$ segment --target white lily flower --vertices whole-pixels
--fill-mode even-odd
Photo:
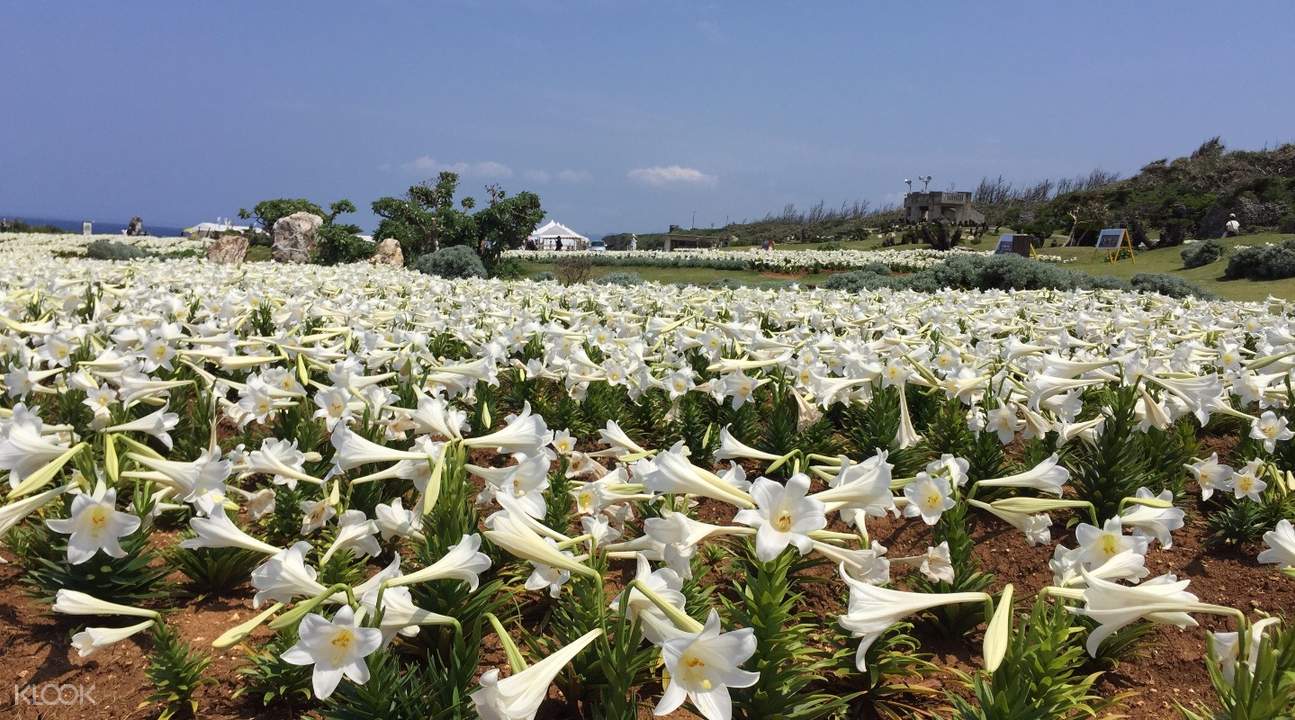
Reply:
[[[100,479],[92,494],[82,493],[74,496],[69,519],[46,519],[46,525],[55,532],[69,535],[66,548],[67,561],[74,566],[91,560],[98,551],[117,558],[125,557],[127,553],[120,545],[119,539],[135,532],[142,525],[139,516],[115,510],[116,489],[109,490]]]
[[[316,698],[323,700],[331,695],[344,676],[361,685],[369,681],[369,671],[363,658],[378,650],[382,643],[382,633],[379,629],[362,627],[351,607],[342,606],[331,621],[319,614],[310,613],[303,618],[298,628],[299,641],[280,656],[287,663],[300,666],[313,665],[312,688]]]
[[[142,617],[154,619],[160,616],[156,611],[113,603],[101,600],[83,592],[63,588],[57,591],[52,609],[55,613],[83,616],[96,616],[117,615]]]
[[[1232,488],[1237,499],[1247,498],[1254,502],[1262,502],[1262,493],[1267,489],[1267,483],[1259,477],[1262,472],[1262,462],[1258,460],[1252,460],[1236,471],[1232,479]]]
[[[150,619],[135,625],[118,628],[96,627],[88,627],[84,630],[73,635],[71,641],[72,646],[78,651],[78,656],[82,658],[88,657],[98,650],[131,637],[152,627],[156,621]]]
[[[337,533],[333,542],[321,558],[320,565],[324,566],[336,552],[347,549],[358,555],[375,557],[382,552],[377,540],[378,526],[360,510],[346,510],[338,519]]]
[[[687,699],[706,720],[730,720],[732,713],[729,688],[748,688],[759,680],[759,673],[741,670],[740,666],[755,653],[757,648],[753,628],[747,628],[723,633],[717,613],[712,608],[702,631],[666,639],[662,645],[662,657],[671,678],[654,711],[654,715],[665,715],[680,707]]]
[[[758,507],[739,511],[734,518],[734,522],[756,528],[756,555],[761,561],[771,562],[789,545],[794,545],[802,556],[813,548],[808,532],[825,528],[827,524],[824,503],[806,495],[811,481],[806,475],[798,473],[789,478],[785,486],[762,476],[752,484],[751,493]]]
[[[1062,488],[1069,478],[1069,471],[1059,464],[1059,456],[1055,453],[1030,470],[1013,475],[1000,478],[978,481],[978,485],[988,487],[1006,487],[1027,488],[1054,495],[1058,497],[1062,496]]]
[[[1159,508],[1135,504],[1125,509],[1121,514],[1120,519],[1123,525],[1131,528],[1135,535],[1141,535],[1156,539],[1164,549],[1172,548],[1172,531],[1182,528],[1185,522],[1185,510],[1175,507]],[[1136,490],[1135,497],[1139,499],[1153,499],[1172,505],[1173,493],[1167,489],[1154,496],[1148,488],[1143,487]]]
[[[1219,665],[1220,673],[1228,685],[1235,685],[1235,673],[1240,654],[1239,632],[1207,632],[1208,644],[1214,659]],[[1256,621],[1250,628],[1250,637],[1248,645],[1247,663],[1252,670],[1258,662],[1260,647],[1264,633],[1268,627],[1281,623],[1279,618],[1269,617]]]
[[[1266,532],[1262,538],[1267,548],[1258,555],[1257,562],[1267,564],[1277,564],[1281,569],[1295,567],[1295,529],[1290,520],[1282,519],[1277,524],[1274,530]]]
[[[479,581],[478,575],[491,567],[490,558],[479,551],[482,538],[476,534],[465,534],[458,543],[449,549],[444,556],[435,563],[419,570],[394,578],[388,582],[389,588],[441,579],[457,579],[467,584],[469,591],[476,591]]]
[[[810,496],[823,503],[828,508],[842,511],[843,517],[852,518],[853,514],[844,511],[857,510],[873,517],[881,517],[896,508],[891,487],[893,465],[887,462],[887,452],[879,449],[877,454],[860,463],[844,462],[834,478],[829,483],[830,489]]]
[[[547,696],[549,687],[556,676],[570,661],[603,633],[600,628],[587,633],[560,650],[520,671],[500,680],[496,669],[487,670],[480,678],[481,688],[470,694],[476,710],[482,720],[533,720],[541,704]]]
[[[375,517],[378,528],[384,541],[396,536],[410,538],[420,534],[422,523],[422,519],[415,513],[402,507],[402,499],[397,497],[389,504],[378,503],[375,508]]]
[[[316,501],[301,501],[298,506],[302,512],[302,522],[301,535],[309,535],[323,527],[327,521],[336,516],[336,511],[328,498],[324,498]]]
[[[1209,500],[1215,490],[1226,492],[1232,490],[1232,481],[1235,473],[1231,467],[1219,463],[1217,453],[1212,453],[1208,459],[1202,460],[1197,459],[1194,463],[1185,466],[1199,484],[1202,500]]]
[[[666,614],[651,600],[636,588],[630,588],[624,613],[631,622],[637,621],[645,638],[654,645],[660,645],[665,639],[676,636],[681,633]],[[669,568],[652,569],[646,556],[640,553],[636,557],[636,580],[641,582],[660,599],[681,610],[685,610],[686,600],[681,591],[683,580],[675,571]],[[609,605],[612,612],[621,612],[619,597]]]
[[[338,424],[331,433],[331,441],[336,451],[333,460],[338,469],[344,472],[366,464],[393,463],[405,460],[420,462],[426,462],[430,459],[424,453],[391,449],[368,440],[353,431],[344,424]]]
[[[69,484],[29,496],[0,507],[0,538],[24,519],[48,503],[76,487],[76,484]]]
[[[1277,442],[1285,442],[1295,437],[1295,433],[1288,428],[1288,421],[1286,417],[1277,415],[1271,410],[1267,410],[1258,418],[1253,421],[1250,432],[1249,437],[1261,441],[1266,452],[1271,453],[1275,451]]]
[[[908,502],[904,508],[904,515],[910,517],[920,516],[927,525],[935,525],[943,513],[956,505],[948,479],[944,477],[932,477],[922,471],[904,487],[904,495]]]
[[[888,549],[874,540],[869,548],[854,550],[819,541],[813,541],[814,551],[824,556],[858,580],[875,585],[884,585],[890,581],[890,561],[885,556]]]
[[[1120,517],[1114,517],[1106,520],[1103,527],[1099,529],[1089,523],[1081,523],[1075,528],[1076,539],[1079,544],[1079,558],[1084,567],[1091,570],[1105,563],[1110,559],[1122,553],[1131,551],[1140,555],[1146,555],[1148,542],[1146,538],[1124,535]]]
[[[866,670],[866,655],[869,648],[887,629],[912,614],[945,605],[972,602],[983,602],[990,596],[977,592],[951,593],[915,593],[880,587],[854,578],[844,567],[840,567],[840,573],[850,589],[847,613],[840,617],[840,624],[861,639],[856,655],[856,666],[861,672]]]
[[[147,434],[157,439],[165,445],[169,451],[173,446],[173,442],[169,432],[178,425],[179,417],[176,413],[168,412],[163,408],[130,422],[104,428],[102,432],[112,432],[116,433],[129,432],[139,432]]]
[[[41,421],[33,414],[27,413],[24,405],[15,406],[13,421],[8,424],[7,433],[0,437],[0,470],[9,470],[9,483],[12,488],[17,488],[26,477],[40,469],[69,450],[69,446],[49,441],[43,434]]]
[[[645,486],[654,493],[684,493],[724,501],[742,508],[749,508],[755,506],[748,494],[737,489],[712,473],[691,463],[687,458],[688,450],[682,441],[677,443],[668,451],[659,453],[651,460],[641,460],[633,466],[634,472],[641,477]]]
[[[597,573],[587,566],[564,555],[532,529],[528,524],[514,517],[511,513],[504,511],[490,517],[489,528],[483,534],[494,544],[517,557],[540,565],[544,565],[597,579]]]
[[[1092,618],[1100,624],[1091,632],[1086,642],[1086,648],[1092,657],[1096,657],[1101,643],[1112,634],[1140,619],[1147,619],[1157,623],[1172,624],[1181,628],[1196,625],[1196,621],[1187,613],[1198,605],[1198,597],[1186,591],[1190,581],[1179,581],[1172,575],[1163,575],[1136,586],[1124,586],[1094,576],[1081,568],[1081,573],[1087,586],[1083,593],[1084,606],[1066,608],[1072,612]]]
[[[182,540],[180,546],[187,549],[210,548],[224,548],[228,547],[241,548],[276,556],[282,549],[266,543],[248,534],[233,523],[227,516],[223,505],[217,504],[212,509],[212,513],[206,517],[192,517],[189,521],[190,528],[196,533],[196,537]]]
[[[928,547],[926,553],[922,555],[919,569],[921,573],[933,582],[940,582],[953,583],[955,579],[955,570],[952,564],[948,542],[945,541],[934,547]]]
[[[609,454],[616,455],[644,454],[648,451],[632,440],[628,436],[615,421],[609,420],[605,428],[598,431],[600,442],[610,446]]]
[[[538,455],[549,442],[550,434],[542,416],[532,414],[529,403],[525,403],[522,412],[510,420],[505,427],[498,431],[480,437],[463,439],[463,445],[467,447],[493,448],[500,453],[522,453],[528,456]]]
[[[287,603],[298,597],[313,597],[324,592],[326,588],[316,580],[317,570],[305,565],[304,556],[312,549],[309,542],[299,541],[288,548],[280,551],[253,570],[251,574],[252,585],[257,591],[253,598],[253,607],[259,609],[266,600]]]
[[[724,426],[719,432],[720,447],[714,454],[714,459],[718,461],[732,459],[749,459],[770,462],[781,460],[780,456],[753,448],[737,440],[728,430],[728,426]]]

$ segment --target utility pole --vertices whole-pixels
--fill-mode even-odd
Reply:
[[[692,217],[690,225],[690,229],[695,227],[695,218],[696,212],[694,209],[692,212]]]

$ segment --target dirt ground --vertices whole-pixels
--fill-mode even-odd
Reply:
[[[50,684],[88,687],[95,705],[34,705],[8,687],[0,696],[0,717],[21,720],[79,720],[85,716],[108,719],[155,718],[160,707],[147,701],[149,685],[144,672],[149,641],[146,633],[81,659],[69,642],[79,620],[54,614],[23,591],[17,565],[2,564],[0,572],[0,672],[17,688]],[[1205,549],[1206,527],[1198,508],[1189,508],[1187,526],[1175,533],[1171,550],[1155,546],[1146,563],[1154,576],[1168,571],[1193,580],[1189,589],[1204,602],[1235,606],[1253,615],[1285,612],[1295,605],[1295,581],[1255,562],[1259,546],[1231,550]],[[1204,663],[1204,629],[1224,629],[1224,620],[1201,616],[1202,628],[1181,631],[1171,627],[1157,628],[1143,644],[1139,656],[1104,674],[1095,689],[1102,695],[1131,694],[1118,710],[1133,720],[1176,717],[1174,702],[1189,703],[1212,696]],[[219,596],[179,601],[167,618],[186,640],[213,656],[208,675],[214,682],[201,690],[199,717],[220,720],[300,717],[310,706],[262,708],[256,699],[231,697],[237,686],[235,671],[244,661],[241,647],[214,651],[209,642],[225,630],[252,615],[250,587],[245,583]],[[994,590],[1009,582],[1015,585],[1018,610],[1026,607],[1037,590],[1052,581],[1047,563],[1053,546],[1028,547],[1019,533],[994,518],[974,513],[969,518],[977,558],[985,570],[995,575]],[[930,623],[919,621],[915,633],[938,666],[970,671],[980,666],[980,638],[975,632],[962,639],[942,636]],[[869,525],[874,537],[896,557],[924,552],[930,534],[920,522],[884,519]],[[842,582],[808,588],[805,602],[826,620],[843,611],[846,592]],[[551,720],[575,717],[579,711],[553,690],[539,717]],[[733,511],[729,507],[707,501],[698,508],[701,520],[728,521]],[[922,683],[959,692],[961,688],[949,672],[941,672]],[[501,658],[495,639],[487,636],[486,666]],[[1054,540],[1073,546],[1073,537],[1060,525],[1054,527]],[[706,579],[722,591],[728,581],[721,568]],[[608,580],[614,583],[631,567],[625,562]],[[270,634],[262,627],[250,642],[262,641]],[[669,718],[694,718],[682,709]],[[651,718],[650,704],[640,714]]]

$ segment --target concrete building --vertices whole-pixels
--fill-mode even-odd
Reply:
[[[912,223],[938,220],[942,218],[954,224],[982,224],[985,216],[972,206],[972,196],[971,192],[955,191],[930,191],[928,192],[911,192],[906,194],[904,200],[904,212],[905,220]]]

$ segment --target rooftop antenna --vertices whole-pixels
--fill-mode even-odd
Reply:
[[[932,179],[932,176],[928,175],[926,176],[919,176],[919,180],[923,181],[923,192],[927,192],[930,180]]]

